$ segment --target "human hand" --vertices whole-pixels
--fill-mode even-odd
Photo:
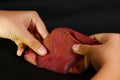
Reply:
[[[18,48],[17,53],[18,56],[21,56],[24,51],[25,47],[28,46],[32,49],[38,54],[42,56],[46,54],[47,52],[46,48],[37,40],[39,38],[40,39],[44,38],[43,39],[47,37],[49,33],[48,32],[46,29],[46,28],[43,22],[40,18],[37,12],[35,11],[0,11],[0,37],[2,38],[6,38],[11,40],[15,42]]]
[[[73,45],[73,51],[78,54],[86,56],[85,57],[85,67],[87,68],[90,64],[98,71],[95,75],[91,80],[120,80],[120,67],[119,69],[120,65],[120,34],[110,33],[100,33],[102,34],[97,34],[90,36],[93,38],[99,41],[102,44],[96,45],[91,45],[81,44],[77,44]]]

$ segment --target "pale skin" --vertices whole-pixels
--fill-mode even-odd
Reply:
[[[32,49],[38,54],[42,56],[44,56],[47,52],[46,48],[34,37],[36,37],[40,39],[45,39],[49,34],[44,23],[43,22],[36,11],[0,11],[0,37],[9,39],[15,42],[18,48],[17,53],[18,56],[21,56],[26,46],[28,46]],[[100,42],[102,44],[97,45],[93,45],[77,44],[73,45],[73,51],[78,54],[86,56],[85,57],[85,67],[88,68],[90,63],[98,72],[90,79],[93,80],[120,80],[120,42],[120,34],[114,33],[99,33],[101,34],[97,34],[90,36],[90,37],[94,38]],[[37,36],[41,36],[40,38]],[[73,72],[74,74],[74,71]]]
[[[28,46],[32,49],[38,54],[42,56],[44,56],[47,52],[46,48],[33,36],[39,36],[43,37],[40,39],[43,39],[47,37],[49,33],[48,32],[43,22],[36,11],[0,11],[0,37],[2,38],[6,38],[11,40],[15,42],[18,48],[17,53],[18,56],[21,56],[26,46]]]

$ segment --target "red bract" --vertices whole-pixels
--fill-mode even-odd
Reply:
[[[80,55],[75,54],[72,50],[72,46],[75,44],[79,43],[86,44],[92,44],[90,45],[97,43],[96,40],[92,39],[89,37],[85,35],[68,28],[57,28],[53,30],[47,38],[43,40],[43,45],[48,49],[48,53],[47,55],[43,57],[38,55],[31,50],[30,49],[25,52],[24,58],[28,61],[33,64],[37,64],[35,65],[38,66],[38,67],[47,69],[53,71],[60,73],[68,73],[71,68],[74,67],[74,69],[79,69],[77,70],[79,73],[82,72],[84,69],[84,57]],[[79,65],[76,65],[76,63],[78,63],[79,61]]]

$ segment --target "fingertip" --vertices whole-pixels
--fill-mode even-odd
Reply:
[[[72,48],[74,52],[80,55],[84,55],[84,52],[83,54],[84,50],[82,48],[82,44],[74,44]]]
[[[18,57],[22,56],[22,54],[24,51],[24,49],[20,48],[22,49],[18,49],[17,52],[17,56],[20,56]]]
[[[93,35],[89,36],[90,38],[94,39],[95,37],[96,36]]]
[[[40,31],[38,27],[39,34],[43,37],[41,38],[45,39],[49,34],[49,33],[46,28],[44,29],[40,29]]]
[[[41,49],[40,47],[37,51],[39,55],[44,56],[47,54],[47,50],[43,47]]]
[[[79,50],[80,44],[74,44],[72,48],[73,50],[73,51],[77,52]]]

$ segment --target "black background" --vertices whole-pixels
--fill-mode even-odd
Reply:
[[[0,0],[0,10],[35,10],[37,11],[44,22],[49,32],[55,28],[58,27],[68,27],[85,34],[90,35],[95,33],[106,32],[115,32],[119,33],[120,29],[120,1],[118,0]],[[24,60],[23,58],[20,58],[16,56],[16,52],[17,48],[15,44],[11,41],[6,39],[0,39],[0,80],[89,80],[95,73],[96,72],[92,69],[86,70],[84,73],[76,75],[74,74],[61,74],[52,72],[47,70],[41,69],[39,69],[25,61]]]

